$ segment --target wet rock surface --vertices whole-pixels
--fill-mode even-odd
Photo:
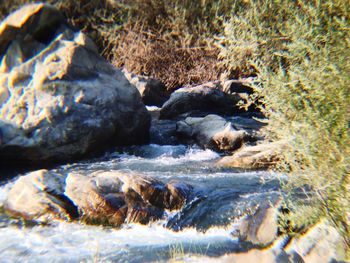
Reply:
[[[56,220],[70,220],[78,216],[77,209],[72,202],[65,197],[64,192],[64,176],[45,170],[38,170],[40,171],[33,172],[25,176],[21,176],[16,182],[9,193],[4,206],[5,211],[12,216],[16,217],[20,217],[26,220],[33,220],[42,223],[47,223]]]
[[[217,115],[208,115],[203,118],[193,118],[189,117],[184,120],[177,123],[177,134],[184,140],[193,140],[200,146],[204,148],[208,148],[216,151],[227,152],[234,151],[240,148],[245,142],[250,140],[251,138],[247,132],[243,130],[236,130],[230,122],[228,122],[223,118]]]
[[[177,125],[176,121],[170,120],[163,120],[153,119],[151,124],[150,133],[150,143],[162,145],[176,145],[180,144],[180,141],[177,135],[177,130],[176,132]]]
[[[115,69],[98,54],[95,46],[87,36],[80,32],[76,32],[68,26],[60,13],[52,6],[41,4],[35,4],[24,7],[3,21],[0,27],[0,55],[1,59],[0,82],[0,128],[1,132],[0,159],[4,161],[32,162],[47,161],[65,161],[74,158],[115,145],[127,145],[147,142],[150,119],[149,115],[142,102],[138,91],[129,82],[121,71]]]
[[[165,184],[158,180],[133,173],[109,172],[94,172],[88,176],[73,172],[67,175],[63,175],[45,170],[40,170],[21,177],[15,182],[4,205],[5,211],[12,216],[41,223],[49,223],[55,220],[72,220],[78,218],[85,223],[92,224],[119,226],[125,223],[139,223],[144,224],[162,218],[165,209],[170,211],[180,209],[185,205],[192,191],[192,187],[184,183],[172,182]]]
[[[281,203],[282,198],[277,196],[272,200],[266,201],[261,203],[253,214],[248,215],[241,223],[238,229],[239,235],[240,240],[252,243],[252,244],[257,245],[264,247],[269,245],[277,238],[278,230],[278,218],[279,210]]]

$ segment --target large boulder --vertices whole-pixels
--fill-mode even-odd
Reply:
[[[172,182],[165,184],[153,178],[131,173],[123,173],[114,171],[110,172],[97,171],[89,175],[84,175],[78,172],[72,172],[68,174],[61,174],[45,170],[40,170],[21,177],[16,181],[10,191],[4,204],[5,211],[12,216],[42,223],[48,223],[54,220],[70,220],[78,218],[84,223],[117,226],[126,223],[139,223],[144,224],[161,218],[166,210],[171,211],[181,209],[187,201],[192,191],[192,186],[178,182]]]
[[[227,122],[224,118],[216,115],[208,115],[203,118],[195,118],[189,117],[184,120],[177,123],[177,132],[179,136],[186,140],[191,140],[191,139],[201,147],[211,149],[217,151],[229,152],[234,151],[238,149],[242,146],[244,142],[249,140],[250,138],[249,134],[243,130],[237,130],[232,126],[231,122]]]
[[[117,70],[99,55],[95,46],[87,36],[80,32],[76,32],[68,26],[60,13],[52,6],[41,4],[33,4],[22,8],[3,21],[0,27],[0,56],[1,60],[0,73],[0,130],[2,135],[0,147],[0,160],[27,161],[41,161],[45,160],[56,161],[68,160],[98,150],[115,145],[141,144],[147,141],[149,135],[150,117],[144,105],[136,88],[132,86],[121,71]]]
[[[165,102],[160,112],[160,119],[173,119],[185,114],[193,116],[198,116],[198,114],[207,113],[231,115],[243,111],[238,104],[242,98],[238,93],[232,94],[227,94],[222,91],[219,83],[209,83],[198,86],[181,88],[172,93],[169,100]]]

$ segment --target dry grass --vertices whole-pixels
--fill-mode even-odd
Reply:
[[[127,68],[130,72],[135,72],[139,74],[153,76],[163,81],[166,85],[168,89],[173,89],[187,84],[200,83],[218,79],[219,71],[217,65],[217,58],[218,50],[211,45],[205,44],[192,45],[189,43],[183,43],[185,38],[181,36],[176,36],[174,32],[167,34],[160,34],[149,32],[140,25],[137,25],[132,28],[126,30],[122,32],[117,36],[113,46],[112,55],[112,61],[115,66]]]
[[[222,29],[222,18],[229,13],[230,7],[233,0],[207,0],[203,1],[181,0],[136,0],[132,1],[120,0],[99,0],[95,1],[85,0],[72,1],[68,0],[47,0],[43,2],[57,6],[65,15],[72,25],[86,33],[97,43],[100,52],[105,58],[118,67],[125,67],[134,73],[147,75],[161,79],[166,85],[168,89],[173,89],[184,85],[202,83],[212,80],[216,80],[222,71],[222,68],[217,66],[219,49],[214,43],[214,35],[220,33]],[[35,2],[31,0],[12,0],[0,4],[0,19],[25,3]]]

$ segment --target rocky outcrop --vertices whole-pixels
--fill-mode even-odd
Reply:
[[[231,156],[227,156],[218,161],[217,165],[221,167],[228,168],[256,169],[265,169],[273,167],[278,159],[281,152],[285,149],[287,144],[284,142],[276,142],[272,143],[262,143],[254,146],[250,146],[244,147],[235,153]]]
[[[145,105],[152,106],[156,106],[161,107],[164,103],[164,102],[168,100],[171,94],[168,92],[164,83],[157,79],[143,76],[139,76],[135,74],[129,72],[125,69],[122,69],[126,77],[130,82],[133,85],[137,88],[140,93],[142,100]]]
[[[0,73],[0,128],[2,136],[0,148],[0,159],[4,160],[25,161],[60,161],[67,160],[84,155],[91,152],[115,145],[139,144],[147,141],[150,122],[150,117],[142,102],[138,90],[131,85],[122,72],[114,68],[98,55],[96,47],[88,37],[80,32],[76,32],[68,26],[60,13],[52,6],[41,4],[33,4],[22,8],[3,21],[0,27],[0,56],[1,60]]]
[[[220,90],[220,83],[208,83],[198,86],[181,88],[172,93],[169,100],[165,102],[160,112],[160,119],[173,119],[185,114],[185,115],[190,116],[203,115],[203,113],[210,114],[208,113],[230,115],[243,111],[238,105],[238,103],[242,98],[238,93],[232,94],[227,94]]]
[[[40,170],[21,177],[16,181],[10,191],[4,206],[6,212],[12,216],[43,223],[47,223],[56,220],[69,220],[78,218],[85,223],[118,226],[124,223],[139,223],[144,224],[161,218],[166,210],[174,210],[181,209],[187,201],[192,191],[192,187],[184,183],[172,182],[165,184],[153,178],[137,174],[114,172],[95,172],[89,175],[84,175],[74,172],[64,175],[45,170]]]
[[[177,123],[177,131],[178,135],[187,140],[194,140],[199,146],[217,151],[221,151],[226,152],[234,151],[238,149],[242,146],[244,142],[250,139],[248,133],[243,130],[237,130],[233,127],[231,123],[226,121],[225,119],[219,116],[215,115],[208,115],[203,118],[195,118],[189,117],[184,120]]]

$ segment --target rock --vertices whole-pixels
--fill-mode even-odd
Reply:
[[[252,94],[254,93],[254,89],[250,87],[250,85],[252,81],[252,79],[239,79],[241,80],[234,79],[230,79],[232,80],[227,80],[222,82],[221,85],[221,89],[224,93],[231,94],[236,94],[236,93],[240,94],[244,93],[245,94]]]
[[[16,12],[8,16],[0,25],[0,57],[3,56],[10,45],[20,38],[20,41],[27,41],[26,37],[31,39],[37,40],[37,42],[32,41],[28,44],[45,43],[50,42],[57,30],[60,30],[60,26],[67,26],[66,22],[63,15],[58,10],[52,6],[41,4],[34,5],[26,5]],[[30,46],[20,45],[22,46],[17,48],[23,48],[22,52],[23,58],[29,58],[33,56],[32,51],[32,47]],[[6,60],[5,56],[2,60]],[[17,59],[21,59],[21,57],[17,57]]]
[[[278,210],[282,201],[279,197],[277,200],[267,200],[264,203],[260,204],[256,210],[253,214],[247,216],[241,223],[239,227],[239,237],[241,241],[246,241],[250,242],[255,245],[265,247],[272,243],[277,237],[278,229]]]
[[[110,191],[113,190],[116,192],[109,192],[104,195],[102,191],[99,191],[98,187],[99,179],[95,180],[83,175],[75,174],[70,174],[67,176],[66,183],[65,194],[79,209],[83,221],[87,223],[98,224],[105,224],[119,226],[124,223],[126,218],[127,208],[125,204],[124,197],[123,195],[118,196],[121,190],[119,187],[115,187],[115,184],[121,186],[121,181],[111,181],[112,184],[108,186]]]
[[[282,263],[312,263],[316,262],[320,263],[337,262],[347,262],[345,258],[345,248],[341,237],[335,228],[331,226],[327,221],[321,221],[305,233],[298,237],[293,237],[287,246],[280,244],[281,240],[277,240],[269,247],[262,249],[253,248],[243,252],[235,253],[230,253],[220,257],[196,256],[183,257],[182,262],[218,262],[247,263],[251,262]]]
[[[75,218],[78,216],[77,209],[70,200],[64,196],[64,183],[65,177],[61,175],[45,170],[40,170],[20,177],[14,184],[8,195],[7,199],[4,204],[4,210],[11,216],[24,218],[26,220],[32,220],[43,223],[47,223],[56,220],[70,220]]]
[[[342,239],[340,235],[337,230],[326,221],[321,221],[305,233],[299,237],[293,238],[291,242],[287,246],[285,249],[289,255],[290,254],[296,253],[301,256],[305,263],[318,262],[318,263],[337,262],[344,262],[345,252],[345,247]]]
[[[278,159],[279,153],[286,148],[286,142],[275,142],[273,143],[264,143],[253,146],[249,146],[241,148],[240,150],[236,152],[231,156],[227,156],[218,161],[217,165],[220,167],[229,168],[255,169],[265,169],[273,167]]]
[[[139,223],[146,224],[150,221],[156,220],[162,217],[165,209],[173,210],[181,208],[185,204],[192,187],[185,185],[166,185],[159,181],[153,178],[135,174],[122,173],[116,172],[96,172],[89,177],[75,174],[70,174],[67,178],[66,194],[82,212],[84,218],[86,222],[103,222],[111,225],[120,226],[123,222],[132,223]]]
[[[237,116],[233,116],[235,117],[230,117],[224,118],[228,121],[231,122],[236,129],[245,130],[250,132],[254,132],[258,131],[263,127],[267,125],[267,124],[262,121],[264,120],[258,120],[253,117],[247,117]]]
[[[180,143],[177,137],[176,126],[176,121],[170,120],[161,120],[155,119],[151,121],[150,136],[150,143],[154,144],[163,145],[176,145],[180,144]]]
[[[245,141],[249,140],[249,134],[242,130],[237,130],[233,127],[231,123],[226,121],[225,119],[219,116],[215,115],[208,115],[203,118],[195,118],[189,117],[184,120],[177,123],[177,131],[178,135],[187,140],[192,138],[200,147],[207,148],[217,151],[234,151],[238,149],[242,146]]]
[[[35,221],[48,223],[54,220],[69,220],[77,218],[88,224],[110,225],[118,227],[124,223],[137,223],[146,224],[162,217],[165,209],[170,210],[180,209],[187,201],[192,191],[192,187],[184,183],[172,182],[165,184],[153,178],[143,176],[138,174],[124,173],[114,171],[110,172],[97,171],[89,175],[84,175],[77,172],[72,172],[65,176],[46,170],[40,170],[21,177],[15,182],[9,194],[4,206],[6,212],[13,216]]]
[[[215,114],[225,114],[231,115],[235,113],[242,112],[242,109],[237,105],[241,98],[238,94],[231,95],[227,94],[220,90],[220,87],[218,83],[209,83],[198,86],[181,88],[172,93],[169,100],[165,102],[160,112],[160,119],[171,119],[179,117],[182,114],[195,115],[196,112],[202,114],[202,112],[207,112]]]
[[[200,256],[192,256],[188,258],[184,258],[181,262],[186,262],[191,263],[189,262],[216,263],[257,263],[255,262],[264,263],[292,263],[287,254],[283,252],[279,252],[268,249],[261,250],[257,249],[252,249],[245,252],[235,253],[230,253],[220,257],[214,258],[216,257]],[[169,261],[172,262],[179,262],[177,261]]]
[[[168,193],[166,197],[165,203],[167,208],[172,210],[176,210],[180,209],[185,205],[191,194],[193,189],[190,185],[180,182],[171,182],[167,184]]]
[[[141,99],[138,91],[129,82],[121,71],[115,69],[97,54],[95,46],[89,38],[80,32],[75,32],[68,26],[59,13],[54,7],[42,4],[34,4],[25,7],[14,13],[0,25],[0,57],[2,57],[0,77],[0,128],[3,134],[0,149],[0,159],[7,161],[25,162],[60,161],[70,160],[114,145],[125,145],[145,143],[149,135],[150,117]]]
[[[142,100],[145,105],[152,106],[156,106],[161,107],[164,103],[164,102],[168,100],[170,96],[170,94],[167,90],[165,85],[160,80],[143,76],[138,76],[129,72],[125,68],[123,71],[126,77],[130,82],[132,84],[137,88],[141,95]]]

